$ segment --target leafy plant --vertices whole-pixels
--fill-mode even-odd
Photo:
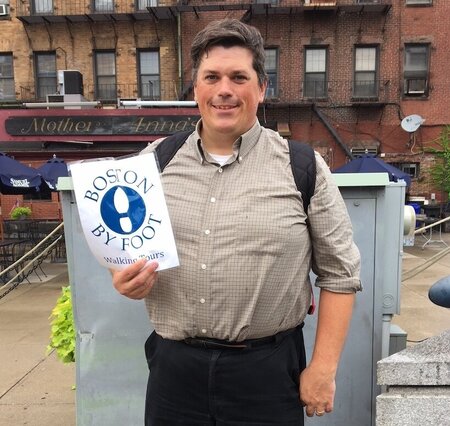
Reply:
[[[56,305],[53,309],[50,317],[51,321],[51,328],[50,343],[47,348],[47,354],[53,349],[56,349],[58,358],[64,363],[75,362],[75,339],[76,333],[73,318],[73,314],[71,296],[70,286],[62,287],[62,294],[58,299]]]
[[[28,207],[15,207],[11,212],[10,217],[11,215],[11,219],[16,220],[25,217],[30,217],[32,213],[32,210]]]
[[[436,156],[437,162],[431,167],[430,172],[431,178],[434,184],[435,184],[448,195],[450,195],[450,126],[446,126],[442,131],[439,140],[438,144],[440,145],[440,149],[431,149],[431,152]]]

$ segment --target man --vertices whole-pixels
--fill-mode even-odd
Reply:
[[[121,294],[134,299],[144,299],[155,330],[146,342],[146,354],[150,370],[146,406],[146,425],[303,425],[303,405],[308,416],[321,416],[333,410],[336,371],[349,324],[355,292],[360,289],[359,275],[359,253],[352,240],[351,227],[344,203],[324,161],[316,154],[317,171],[315,192],[306,214],[291,171],[288,143],[276,133],[261,127],[256,116],[259,103],[263,101],[267,85],[267,76],[264,69],[264,43],[258,30],[237,20],[228,19],[211,23],[196,36],[191,49],[195,98],[201,114],[198,126],[163,171],[162,178],[181,264],[178,268],[157,272],[157,263],[141,261],[113,275],[113,284]],[[316,339],[311,361],[306,368],[302,329],[302,324],[309,307],[311,295],[309,273],[311,267],[318,276],[316,283],[321,289]]]

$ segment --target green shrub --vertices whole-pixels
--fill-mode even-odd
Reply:
[[[32,213],[32,210],[28,207],[17,207],[13,209],[10,215],[11,219],[16,220],[22,218],[30,217]]]
[[[64,363],[75,362],[75,347],[76,333],[73,318],[72,304],[71,297],[70,286],[62,287],[62,294],[58,299],[49,319],[51,319],[51,328],[50,343],[47,348],[47,353],[56,348],[58,358]]]

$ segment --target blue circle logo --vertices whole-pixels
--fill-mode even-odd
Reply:
[[[131,234],[138,230],[144,222],[146,215],[146,209],[144,201],[138,192],[126,186],[115,186],[108,190],[101,201],[100,210],[101,215],[106,225],[113,231],[117,233],[126,235]]]

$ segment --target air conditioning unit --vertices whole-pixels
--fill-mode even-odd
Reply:
[[[75,70],[58,70],[57,76],[58,88],[59,93],[63,95],[74,94],[78,94],[83,95],[83,79],[82,75],[79,71]]]
[[[0,4],[0,16],[6,16],[8,15],[8,11],[7,6],[6,4]]]

